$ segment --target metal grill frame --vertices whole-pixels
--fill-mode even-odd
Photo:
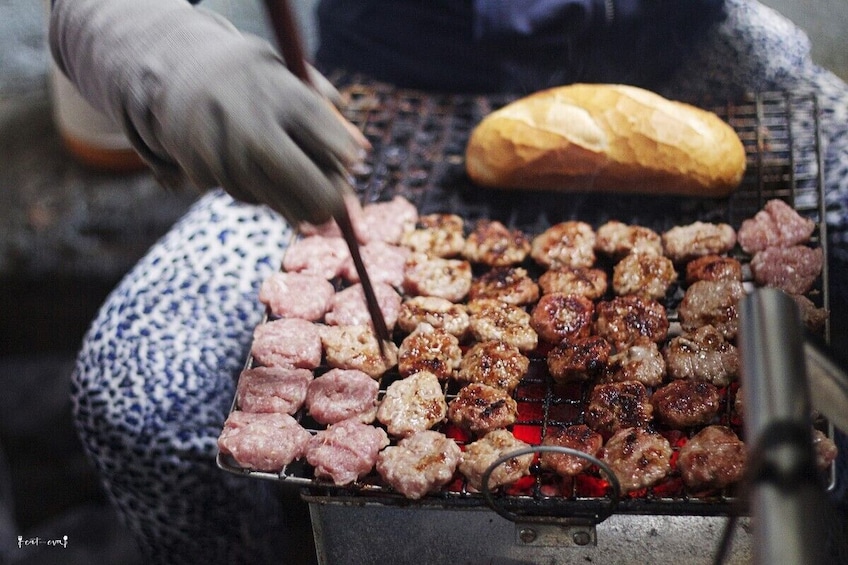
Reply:
[[[560,221],[578,218],[596,226],[625,212],[645,209],[643,196],[602,195],[480,189],[471,185],[464,172],[464,149],[471,130],[484,116],[514,99],[510,96],[437,95],[397,89],[355,77],[335,80],[349,85],[343,89],[346,117],[360,128],[374,147],[364,166],[353,173],[355,190],[363,203],[386,201],[399,194],[414,203],[422,214],[441,212],[459,213],[469,223],[482,218],[501,220],[507,226],[533,235]],[[727,199],[700,199],[650,196],[655,214],[627,218],[630,222],[648,226],[660,232],[698,220],[729,223],[736,229],[772,198],[781,198],[818,225],[813,241],[828,258],[825,216],[828,211],[824,195],[818,104],[814,96],[783,93],[759,93],[726,104],[700,104],[719,115],[736,130],[747,152],[747,171],[739,188]],[[276,481],[303,488],[310,501],[325,499],[344,504],[374,504],[408,506],[411,502],[388,488],[365,481],[343,488],[313,478],[306,463],[297,460],[278,474],[246,470],[219,453],[216,463],[225,471],[249,477]],[[600,522],[613,501],[608,497],[543,497],[538,478],[532,496],[496,495],[500,509],[530,519]],[[738,500],[731,492],[709,497],[625,497],[617,502],[615,513],[694,516],[719,516],[739,512]],[[487,505],[482,495],[464,491],[434,493],[414,503],[422,507],[477,508]],[[812,294],[818,306],[829,309],[827,260],[819,284]],[[829,489],[835,486],[835,468],[830,471]],[[825,341],[830,342],[830,320],[825,326]],[[829,437],[834,429],[828,424]]]

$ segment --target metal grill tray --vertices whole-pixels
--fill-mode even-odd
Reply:
[[[612,219],[650,227],[660,233],[672,227],[698,221],[725,222],[736,228],[773,197],[785,200],[818,225],[811,244],[822,247],[826,258],[825,212],[817,104],[815,97],[763,92],[728,104],[701,103],[727,121],[737,132],[747,151],[747,170],[740,187],[727,199],[697,199],[680,197],[522,191],[495,191],[472,186],[464,171],[464,151],[470,131],[487,114],[512,100],[509,96],[443,96],[396,89],[354,77],[334,77],[345,84],[345,116],[360,127],[374,147],[365,165],[354,172],[355,188],[362,203],[385,201],[399,194],[414,203],[421,214],[455,212],[471,224],[478,219],[494,219],[533,236],[560,221],[579,219],[596,227]],[[571,496],[545,496],[541,474],[535,473],[535,481],[521,492],[507,491],[494,496],[495,511],[531,517],[581,519],[597,522],[614,509],[616,513],[715,516],[733,513],[738,501],[732,489],[701,497],[691,496],[680,486],[667,485],[615,500],[608,495],[586,495],[586,486],[574,484]],[[336,501],[459,508],[489,505],[481,494],[470,492],[463,487],[432,494],[414,503],[381,484],[375,473],[345,488],[314,478],[309,464],[296,460],[278,474],[241,469],[230,457],[218,454],[218,467],[235,474],[306,487],[310,496],[331,497]],[[526,406],[535,406],[529,419],[519,420],[514,427],[537,427],[575,422],[557,419],[564,406],[576,402],[555,393],[551,379],[544,374],[544,360],[531,357],[531,370],[513,396]],[[818,284],[809,295],[817,305],[828,309],[827,263]],[[732,388],[728,386],[723,422],[740,431],[740,425],[731,421]],[[397,376],[389,374],[381,381],[381,394]],[[304,426],[312,430],[308,416],[298,414]],[[834,484],[835,470],[830,470],[830,486]],[[447,388],[448,401],[457,389]],[[667,304],[672,320],[675,304]],[[829,321],[824,330],[829,341]],[[827,423],[820,423],[833,435]]]

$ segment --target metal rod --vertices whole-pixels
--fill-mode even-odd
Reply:
[[[754,528],[754,564],[759,565],[777,563],[796,565],[827,563],[825,536],[829,504],[818,476],[812,444],[812,427],[801,325],[796,305],[788,295],[775,289],[757,289],[740,301],[740,322],[739,335],[742,385],[744,389],[745,435],[748,448],[748,474],[746,478]]]
[[[371,283],[358,246],[354,229],[347,208],[343,207],[335,218],[344,238],[347,242],[356,271],[359,276],[365,296],[367,306],[378,342],[381,355],[386,356],[386,342],[391,340],[387,326]]]

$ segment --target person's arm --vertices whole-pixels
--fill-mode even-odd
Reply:
[[[222,17],[181,0],[55,0],[51,14],[49,40],[52,54],[61,69],[89,101],[123,125],[132,143],[167,186],[185,177],[201,188],[220,186],[239,199],[267,204],[293,221],[323,222],[342,205],[343,183],[339,168],[357,160],[362,152],[361,141],[352,134],[325,98],[300,82],[287,69],[275,49],[262,39],[242,34]],[[323,92],[334,92],[324,77],[315,77]]]

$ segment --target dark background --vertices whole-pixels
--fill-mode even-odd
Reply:
[[[0,462],[0,563],[47,564],[138,563],[138,552],[109,507],[72,427],[69,397],[69,378],[86,327],[111,288],[161,234],[184,212],[197,195],[165,193],[148,174],[110,175],[86,169],[67,157],[53,122],[47,83],[47,65],[41,0],[0,1],[0,199],[0,384],[0,448],[4,456]],[[17,539],[53,539],[69,536],[66,549],[39,545],[19,548]]]
[[[111,289],[161,235],[187,210],[198,194],[166,192],[147,171],[129,174],[109,174],[80,166],[65,150],[53,119],[49,80],[49,58],[46,43],[46,0],[0,0],[0,384],[4,388],[0,396],[0,564],[69,565],[94,563],[132,565],[138,562],[138,553],[109,506],[73,428],[69,397],[70,375],[86,328]],[[203,6],[223,13],[242,29],[268,37],[260,0],[204,0]],[[68,547],[60,549],[42,544],[18,548],[18,537],[52,539],[68,536]],[[308,11],[313,2],[293,2],[308,31],[311,27]],[[315,34],[304,33],[307,50],[313,49]]]

